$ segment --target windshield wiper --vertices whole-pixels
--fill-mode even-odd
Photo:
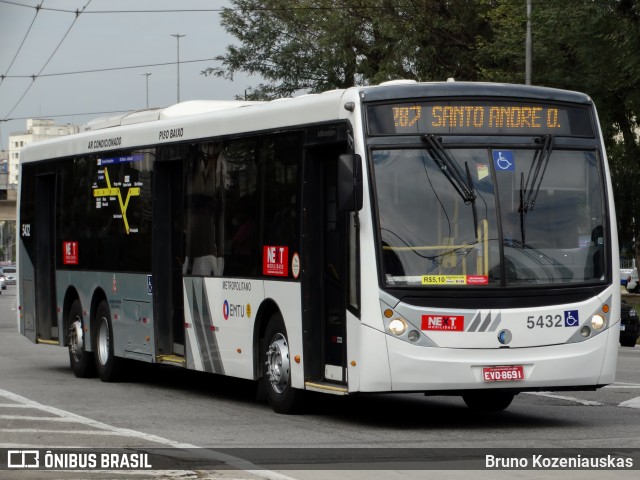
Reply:
[[[476,195],[471,173],[467,162],[465,162],[466,180],[465,182],[464,175],[456,161],[449,151],[443,147],[439,139],[433,135],[425,135],[423,139],[444,176],[447,178],[466,204],[471,204],[474,224],[474,232],[478,232],[478,220],[476,202]]]
[[[534,208],[543,178],[546,171],[553,148],[554,138],[552,135],[545,135],[544,137],[536,138],[536,142],[542,142],[542,148],[536,151],[525,183],[524,172],[521,172],[520,187],[520,204],[518,210],[520,218],[520,229],[523,248],[525,244],[525,215]]]
[[[554,137],[551,135],[546,135],[536,141],[542,141],[542,148],[535,153],[524,187],[521,186],[521,203],[519,209],[526,214],[529,210],[533,210],[540,187],[549,162],[550,157],[553,150]]]
[[[464,174],[449,151],[443,147],[438,138],[433,135],[425,135],[423,138],[432,154],[432,156],[445,176],[467,205],[468,204],[474,202],[476,198],[476,195],[468,166],[465,161],[466,173],[466,182],[464,178]]]

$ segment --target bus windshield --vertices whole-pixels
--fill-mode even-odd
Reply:
[[[424,147],[373,149],[372,154],[375,178],[381,259],[384,283],[388,286],[488,286],[518,286],[576,284],[603,281],[605,260],[604,189],[601,180],[600,158],[595,150],[552,149],[552,140],[547,138],[536,148],[445,148],[437,141],[426,141]]]

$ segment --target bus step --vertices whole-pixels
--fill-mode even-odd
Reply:
[[[325,382],[305,382],[305,389],[312,391],[337,395],[347,395],[348,391],[347,387]]]
[[[174,355],[160,355],[156,357],[156,361],[159,363],[164,363],[182,366],[185,366],[185,358],[183,357],[178,356]]]

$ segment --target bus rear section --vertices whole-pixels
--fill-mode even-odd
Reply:
[[[309,105],[293,100],[265,105],[262,109],[239,108],[236,115],[214,111],[206,115],[173,117],[130,125],[111,126],[31,147],[24,152],[21,174],[20,199],[20,332],[35,343],[68,347],[71,368],[77,377],[99,376],[103,381],[116,381],[127,370],[124,361],[138,360],[263,382],[275,411],[292,411],[298,391],[321,383],[323,389],[347,394],[346,355],[346,257],[356,251],[344,247],[355,238],[338,210],[336,195],[338,157],[350,151],[347,121],[335,117],[341,92],[304,99]],[[247,130],[248,118],[254,122],[253,130]],[[216,131],[217,137],[202,136]]]
[[[361,318],[372,327],[370,344],[386,348],[389,371],[361,379],[361,389],[461,394],[471,406],[504,408],[516,392],[532,390],[596,389],[613,381],[617,358],[620,305],[619,288],[612,279],[618,256],[611,186],[595,110],[589,98],[576,93],[526,87],[455,84],[398,88],[395,99],[381,90],[367,91],[363,108],[367,131],[367,151],[377,272],[368,272],[378,285],[363,278],[363,290],[377,291],[376,308]]]

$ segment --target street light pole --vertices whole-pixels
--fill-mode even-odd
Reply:
[[[531,85],[532,78],[532,33],[531,22],[532,0],[527,0],[526,5],[526,13],[527,17],[526,30],[526,37],[525,46],[526,52],[525,57],[525,81],[526,85]]]
[[[177,40],[177,101],[179,104],[180,100],[180,51],[179,42],[181,37],[185,37],[187,35],[181,34],[171,34],[171,36],[175,37]]]
[[[140,75],[145,75],[146,77],[146,107],[148,110],[149,106],[149,86],[148,88],[149,76],[153,73],[143,73]]]

